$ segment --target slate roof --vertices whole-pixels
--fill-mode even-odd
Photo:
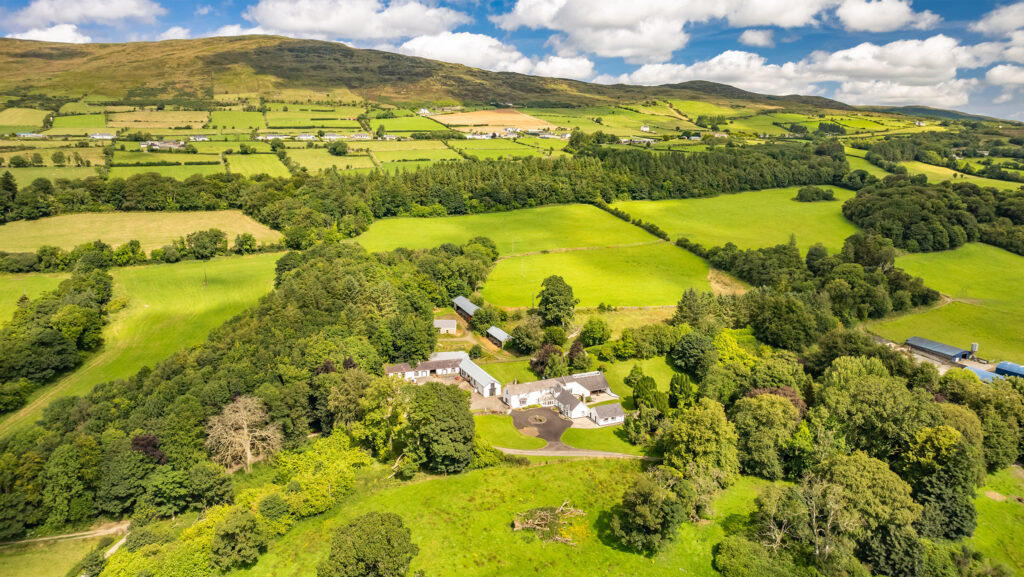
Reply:
[[[566,407],[571,411],[573,410],[582,403],[578,398],[565,389],[561,389],[559,393],[555,397],[556,401],[561,405]]]
[[[400,363],[396,364],[393,364],[386,367],[385,371],[387,375],[410,372],[413,370],[409,363]]]
[[[575,374],[573,375],[523,383],[510,384],[505,387],[511,395],[519,395],[548,389],[553,390],[569,383],[574,382],[591,392],[611,389],[602,371],[594,371],[592,372]]]
[[[953,357],[965,354],[970,354],[971,351],[919,337],[911,337],[906,340],[906,345],[946,357]]]
[[[466,312],[467,315],[473,316],[479,308],[465,297],[461,296],[458,296],[452,299],[453,304],[456,309],[460,309]]]
[[[599,405],[591,408],[598,419],[606,419],[611,418],[624,417],[625,414],[621,404],[615,403],[617,404]]]

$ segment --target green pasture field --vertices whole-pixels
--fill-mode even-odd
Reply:
[[[114,165],[127,164],[142,164],[152,162],[171,162],[179,164],[183,164],[186,162],[220,162],[220,156],[217,154],[202,154],[159,152],[144,152],[140,150],[133,150],[127,151],[115,150],[113,158]]]
[[[778,135],[790,132],[787,128],[783,128],[775,125],[774,122],[791,123],[797,123],[808,120],[807,116],[799,115],[786,115],[781,117],[769,114],[762,114],[743,118],[734,118],[729,120],[727,124],[719,125],[720,130],[727,128],[732,132],[740,132],[756,134],[761,134]],[[790,118],[793,116],[798,116],[798,118]]]
[[[35,132],[41,127],[37,125],[0,125],[0,135],[15,134],[25,132]]]
[[[332,532],[344,522],[370,511],[389,511],[401,516],[420,552],[411,563],[410,574],[421,571],[428,575],[457,575],[464,577],[507,575],[558,575],[562,577],[591,577],[595,575],[693,576],[708,577],[718,575],[712,566],[712,548],[727,535],[744,530],[743,520],[755,509],[755,498],[770,483],[744,476],[714,500],[715,519],[703,524],[683,523],[674,542],[652,558],[619,548],[608,530],[608,514],[643,467],[638,462],[618,460],[567,460],[523,468],[488,468],[454,476],[429,478],[353,496],[327,514],[300,522],[286,534],[273,542],[252,568],[234,571],[232,575],[254,577],[294,577],[310,575],[309,569],[327,556]],[[536,507],[558,506],[567,500],[588,514],[581,519],[577,546],[543,542],[523,532],[514,532],[509,525],[516,514]]]
[[[183,180],[195,174],[205,175],[220,174],[224,174],[224,165],[220,164],[216,165],[192,165],[186,166],[182,165],[172,166],[117,166],[109,168],[109,178],[127,178],[134,175],[153,172],[164,176]]]
[[[872,164],[863,158],[847,154],[846,159],[850,167],[850,171],[859,170],[864,170],[869,174],[881,179],[883,179],[891,174],[879,167]]]
[[[231,111],[212,111],[210,121],[211,126],[215,126],[219,129],[232,128],[230,129],[251,128],[261,129],[267,127],[262,113],[230,110]]]
[[[600,318],[608,324],[612,334],[612,338],[618,338],[624,328],[632,328],[664,321],[671,318],[675,312],[675,308],[670,306],[663,307],[621,308],[614,311],[601,312],[597,309],[577,309],[575,317],[575,324],[582,326],[589,318],[594,317]]]
[[[654,242],[659,239],[591,205],[576,204],[572,205],[556,205],[505,212],[431,218],[402,217],[377,220],[356,240],[371,252],[389,251],[399,247],[413,248],[430,248],[446,243],[461,244],[476,236],[487,236],[496,242],[500,254],[507,255],[571,248],[612,246]]]
[[[388,173],[413,172],[421,168],[433,165],[437,161],[403,161],[401,162],[390,162],[382,164],[378,169]],[[367,168],[365,169],[352,169],[352,172],[369,172],[378,168]]]
[[[441,150],[414,149],[412,150],[385,150],[372,152],[374,156],[380,163],[407,161],[427,160],[431,161],[448,160],[457,160],[463,158],[454,151],[448,148]]]
[[[634,455],[645,455],[643,448],[629,443],[621,425],[597,428],[585,428],[571,427],[563,433],[562,440],[566,445],[581,449],[622,453]]]
[[[0,295],[4,295],[0,300],[0,325],[9,321],[17,307],[17,300],[24,295],[32,299],[44,292],[56,288],[58,284],[70,275],[59,273],[31,273],[29,274],[0,274]],[[1,234],[4,227],[0,227]]]
[[[101,113],[105,111],[103,106],[84,101],[77,101],[75,102],[69,102],[61,106],[59,110],[59,114],[82,114]]]
[[[672,107],[694,120],[699,116],[703,115],[710,116],[717,116],[734,117],[750,115],[756,112],[752,109],[741,107],[724,106],[702,101],[684,100],[670,100]]]
[[[0,157],[6,157],[7,163],[16,155],[28,159],[35,153],[41,154],[45,167],[55,167],[51,156],[59,150],[64,153],[66,160],[65,167],[72,167],[75,152],[84,160],[90,161],[93,166],[102,166],[106,161],[102,147],[82,147],[68,146],[69,142],[61,141],[41,141],[35,142],[19,141],[17,145],[32,145],[33,149],[5,152],[0,152]]]
[[[524,449],[528,450],[542,448],[547,444],[544,440],[522,434],[514,427],[511,416],[505,415],[474,415],[477,435],[493,446],[514,449]]]
[[[939,183],[945,181],[957,182],[962,181],[971,182],[981,187],[992,187],[1004,190],[1015,190],[1023,185],[1020,183],[991,179],[960,173],[947,168],[928,164],[917,161],[907,161],[899,163],[906,167],[911,174],[923,174],[927,176],[929,183]],[[954,174],[958,175],[955,179]]]
[[[270,143],[259,141],[253,141],[249,142],[243,141],[209,141],[207,142],[194,142],[189,144],[195,147],[198,153],[217,154],[230,150],[234,153],[237,153],[241,144],[245,144],[255,149],[256,152],[263,153],[267,153],[271,152]]]
[[[0,126],[22,126],[41,127],[46,119],[51,113],[50,111],[26,108],[7,108],[0,111]]]
[[[217,211],[163,212],[114,212],[66,214],[29,221],[15,221],[0,226],[0,250],[11,252],[35,251],[40,247],[46,245],[69,249],[86,242],[101,240],[113,246],[118,246],[130,240],[139,240],[143,249],[148,251],[165,245],[178,238],[199,230],[217,228],[225,232],[231,242],[237,234],[246,233],[252,234],[258,242],[271,243],[280,240],[281,234],[259,223],[237,210]]]
[[[684,290],[691,287],[701,290],[709,290],[708,267],[705,262],[691,253],[668,243],[658,243],[628,247],[587,249],[514,257],[500,260],[488,278],[481,292],[486,300],[502,307],[528,307],[536,304],[535,296],[540,291],[542,279],[552,275],[560,275],[572,286],[581,306],[596,306],[602,303],[617,306],[644,306],[675,304]]]
[[[291,173],[288,170],[274,154],[260,154],[238,155],[230,155],[227,159],[228,167],[230,172],[247,176],[253,176],[259,174],[267,174],[273,177],[290,177]]]
[[[87,538],[36,543],[0,548],[0,575],[7,577],[63,577],[87,554],[98,545],[101,538]]]
[[[832,251],[838,251],[846,238],[857,231],[856,227],[844,218],[841,211],[843,202],[855,194],[850,191],[830,186],[838,200],[809,203],[793,201],[800,186],[728,194],[708,198],[618,202],[613,205],[627,212],[632,216],[656,224],[668,233],[673,239],[684,236],[709,248],[731,242],[742,248],[758,248],[787,242],[794,233],[798,244],[803,250],[820,241]]]
[[[83,114],[67,116],[58,116],[54,118],[52,125],[52,129],[69,128],[79,128],[83,127],[94,128],[102,128],[106,126],[105,115],[101,113],[97,114]]]
[[[1017,499],[1024,499],[1024,470],[1018,464],[988,476],[985,486],[976,491],[975,504],[978,514],[978,522],[973,536],[967,540],[970,546],[987,557],[1008,566],[1018,575],[1024,574],[1024,549],[1019,544],[1020,528],[1024,523],[1024,506]]]
[[[386,140],[374,140],[372,141],[354,141],[349,143],[349,150],[368,150],[373,152],[396,151],[421,150],[448,150],[448,148],[443,142],[436,140],[404,140],[398,141],[394,140],[390,141]]]
[[[352,154],[341,156],[331,155],[326,149],[318,148],[290,149],[287,156],[313,173],[325,169],[336,168],[340,170],[359,168],[371,168],[375,166],[369,156]]]
[[[114,314],[103,330],[104,344],[98,352],[91,354],[77,370],[34,394],[25,407],[0,419],[0,437],[32,423],[42,415],[43,408],[52,400],[65,396],[86,394],[97,384],[129,376],[180,349],[203,343],[210,331],[250,307],[272,289],[275,265],[280,253],[266,253],[248,256],[220,257],[207,262],[196,261],[111,269],[114,280],[114,298],[127,298],[127,308]]]
[[[459,150],[467,150],[471,151],[486,150],[530,148],[523,144],[519,144],[516,140],[508,139],[487,139],[485,140],[452,140],[448,141],[448,145]]]
[[[203,111],[147,110],[113,113],[108,115],[108,126],[136,130],[172,129],[188,125],[193,130],[201,127],[209,121],[209,112]]]
[[[568,140],[556,139],[543,139],[535,137],[519,137],[516,141],[521,144],[538,148],[545,150],[549,149],[558,150],[562,150],[568,144]]]
[[[51,180],[62,179],[81,179],[93,176],[98,176],[97,167],[55,167],[49,166],[46,167],[3,168],[2,171],[10,171],[14,177],[19,187],[23,187],[28,185],[38,178],[45,178]],[[44,154],[44,157],[49,155]]]
[[[418,132],[423,131],[446,130],[445,126],[429,118],[417,116],[410,117],[402,117],[391,119],[371,119],[370,123],[373,130],[376,131],[380,125],[384,126],[386,132]]]
[[[272,128],[305,127],[328,128],[348,128],[359,129],[359,123],[332,112],[266,112],[266,126]]]
[[[893,341],[901,342],[912,335],[966,348],[973,342],[980,343],[979,356],[991,360],[1007,360],[1020,363],[1024,361],[1024,333],[1016,328],[1024,325],[1024,303],[1021,299],[1021,288],[1024,284],[1024,257],[982,243],[971,243],[952,251],[909,254],[898,258],[896,264],[912,275],[921,276],[927,285],[954,299],[951,303],[921,312],[907,314],[870,325],[871,330]]]
[[[578,128],[583,131],[589,133],[600,131],[608,132],[608,128],[595,122],[586,116],[577,114],[575,109],[551,109],[540,108],[536,109],[522,109],[521,112],[547,122],[558,128],[567,129],[571,129]]]

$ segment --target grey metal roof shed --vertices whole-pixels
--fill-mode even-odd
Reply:
[[[971,356],[971,351],[919,337],[911,337],[906,340],[907,345],[918,350],[944,358],[952,360],[958,360]]]

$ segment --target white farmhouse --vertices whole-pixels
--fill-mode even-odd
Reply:
[[[589,372],[525,383],[513,383],[506,386],[501,400],[511,408],[520,408],[533,405],[552,406],[557,405],[557,395],[564,391],[579,398],[584,399],[598,393],[603,393],[615,397],[602,371]]]
[[[625,414],[621,404],[617,403],[613,404],[600,405],[590,408],[589,416],[594,422],[600,426],[610,426],[624,423]]]

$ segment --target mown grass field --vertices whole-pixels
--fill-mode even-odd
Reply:
[[[694,120],[700,115],[733,117],[749,115],[755,112],[753,109],[743,107],[725,106],[703,101],[685,100],[670,100],[672,107]]]
[[[414,132],[425,131],[444,130],[445,126],[436,121],[426,117],[414,116],[389,119],[371,119],[370,123],[373,130],[376,131],[379,126],[383,125],[386,132]]]
[[[536,304],[535,296],[541,289],[541,281],[551,275],[559,274],[572,286],[581,306],[596,306],[602,303],[617,306],[649,306],[675,304],[685,289],[692,287],[699,290],[709,290],[708,267],[705,262],[691,253],[668,243],[658,243],[631,247],[589,249],[514,257],[500,260],[488,278],[481,292],[486,300],[499,306],[510,307],[528,307]]]
[[[82,115],[60,116],[54,118],[52,126],[54,129],[65,128],[79,128],[83,127],[94,128],[101,128],[105,126],[105,118],[104,114],[80,114]]]
[[[351,497],[326,516],[305,520],[275,542],[252,568],[231,572],[234,576],[273,577],[305,576],[328,553],[331,533],[343,522],[369,511],[391,511],[402,517],[420,551],[412,563],[410,574],[422,570],[428,575],[490,576],[557,575],[565,577],[591,577],[595,575],[694,576],[700,577],[717,575],[712,566],[712,549],[724,536],[743,529],[743,521],[754,508],[754,499],[768,483],[744,476],[715,500],[716,519],[707,524],[683,524],[674,543],[652,558],[624,550],[609,532],[610,512],[642,467],[636,462],[613,460],[572,460],[522,468],[491,468],[453,476],[422,480]],[[536,507],[561,505],[566,500],[587,512],[580,524],[577,546],[542,542],[523,532],[513,532],[509,524],[517,513]]]
[[[204,175],[223,174],[226,167],[222,164],[215,165],[180,165],[158,166],[114,166],[109,169],[109,178],[128,178],[137,174],[156,173],[162,176],[183,180],[193,175]]]
[[[100,538],[93,538],[40,543],[0,548],[0,575],[7,577],[63,577],[88,553],[99,544]]]
[[[341,156],[331,155],[326,149],[318,148],[308,148],[304,149],[290,149],[287,156],[313,173],[326,169],[335,168],[340,170],[362,168],[371,168],[375,165],[369,156],[352,154]]]
[[[249,308],[272,289],[275,263],[281,255],[275,252],[250,256],[221,257],[208,262],[188,261],[179,263],[112,269],[115,284],[114,297],[128,299],[127,308],[114,314],[103,331],[104,343],[100,350],[86,358],[83,365],[57,382],[44,387],[32,396],[25,407],[0,419],[0,437],[38,420],[48,402],[60,397],[87,394],[96,384],[133,375],[144,366],[150,366],[182,348],[197,345],[205,340],[209,332],[234,316]],[[1,300],[10,300],[5,294]]]
[[[487,236],[496,242],[501,255],[507,255],[570,248],[622,245],[655,242],[657,238],[593,206],[578,204],[574,205],[557,205],[497,213],[431,218],[402,217],[377,220],[358,239],[359,243],[372,252],[392,250],[399,247],[414,248],[429,248],[445,243],[461,244],[476,236]]]
[[[981,187],[992,187],[1005,190],[1015,190],[1022,186],[1020,183],[992,179],[963,174],[944,167],[937,166],[915,161],[907,161],[899,163],[907,168],[910,174],[922,174],[926,175],[930,183],[939,183],[944,181],[959,182],[964,181],[973,183]],[[954,179],[954,174],[958,175]]]
[[[266,124],[262,113],[257,112],[235,111],[211,111],[210,122],[211,126],[215,126],[219,129],[249,129],[253,128],[260,129],[265,128]]]
[[[195,142],[190,144],[196,148],[198,153],[208,153],[219,154],[229,150],[236,154],[239,150],[240,146],[243,142],[235,141],[210,141],[208,142]],[[267,153],[271,152],[270,143],[259,141],[249,141],[244,143],[248,146],[254,148],[256,152]]]
[[[538,449],[547,445],[544,440],[522,434],[513,425],[512,417],[507,415],[475,415],[476,432],[480,437],[493,446],[514,449]]]
[[[422,149],[398,150],[382,150],[373,152],[374,157],[381,163],[412,161],[422,161],[458,160],[462,157],[453,150],[445,148],[436,150]]]
[[[643,455],[647,454],[642,448],[629,443],[621,425],[597,428],[585,428],[571,427],[563,433],[562,441],[569,446],[581,449],[612,452],[636,455]]]
[[[267,174],[273,177],[289,177],[290,173],[285,165],[274,154],[250,154],[248,155],[231,155],[228,159],[228,167],[231,173],[241,174],[247,176],[254,176],[260,174]]]
[[[431,150],[448,150],[448,148],[443,142],[436,140],[406,140],[400,141],[377,140],[373,141],[354,141],[349,143],[349,150],[367,150],[375,152],[388,151]]]
[[[63,280],[68,277],[68,274],[56,273],[33,273],[29,274],[0,274],[0,315],[0,325],[10,321],[13,314],[17,307],[17,301],[23,295],[34,298],[43,292],[54,289]]]
[[[50,113],[49,111],[26,108],[7,108],[0,111],[0,126],[19,126],[38,127],[42,126],[46,118]]]
[[[922,277],[927,285],[956,300],[943,306],[896,317],[891,320],[870,324],[871,330],[893,341],[901,342],[911,336],[918,336],[966,348],[973,342],[979,342],[979,356],[988,359],[1024,362],[1024,333],[1018,328],[1024,325],[1024,304],[1021,300],[1021,289],[1024,285],[1024,258],[995,247],[979,243],[971,243],[953,251],[911,254],[897,258],[897,264],[911,274]]]
[[[29,186],[36,178],[43,178],[53,180],[62,178],[67,179],[81,179],[93,176],[98,176],[97,167],[61,167],[45,166],[43,167],[35,167],[13,168],[6,167],[1,170],[6,171],[10,171],[14,177],[19,187]],[[52,152],[48,154],[44,153],[44,157],[49,156]]]
[[[237,210],[219,211],[169,212],[131,212],[85,213],[62,215],[30,221],[17,221],[0,225],[0,250],[12,252],[33,252],[41,246],[47,245],[70,249],[80,244],[98,239],[116,247],[130,240],[138,240],[146,251],[163,246],[178,238],[199,230],[218,228],[227,233],[230,244],[238,233],[250,233],[260,242],[275,242],[281,238],[281,234],[259,223]]]
[[[142,164],[158,162],[170,162],[179,164],[183,164],[187,162],[220,162],[220,156],[214,153],[204,154],[196,154],[164,152],[152,152],[137,150],[130,150],[122,151],[118,150],[114,152],[113,161],[114,165],[127,164]]]
[[[990,558],[1008,566],[1019,575],[1024,573],[1024,548],[1020,544],[1020,527],[1024,525],[1024,504],[1016,499],[1024,499],[1024,469],[1017,465],[1008,468],[988,476],[986,485],[977,490],[975,503],[978,513],[978,523],[973,536],[968,541],[970,545]]]
[[[203,111],[140,110],[129,112],[112,113],[108,115],[108,126],[118,128],[141,129],[172,129],[186,126],[192,129],[201,128],[209,119],[211,113]]]
[[[615,207],[624,210],[636,218],[655,223],[669,234],[673,239],[684,236],[707,247],[720,246],[730,241],[742,248],[756,248],[788,242],[791,235],[795,234],[799,246],[804,249],[820,241],[833,252],[840,249],[846,237],[856,232],[856,227],[842,216],[842,203],[855,194],[850,191],[832,187],[838,200],[810,203],[793,201],[799,186],[728,194],[710,198],[651,201],[629,201],[615,203]]]

